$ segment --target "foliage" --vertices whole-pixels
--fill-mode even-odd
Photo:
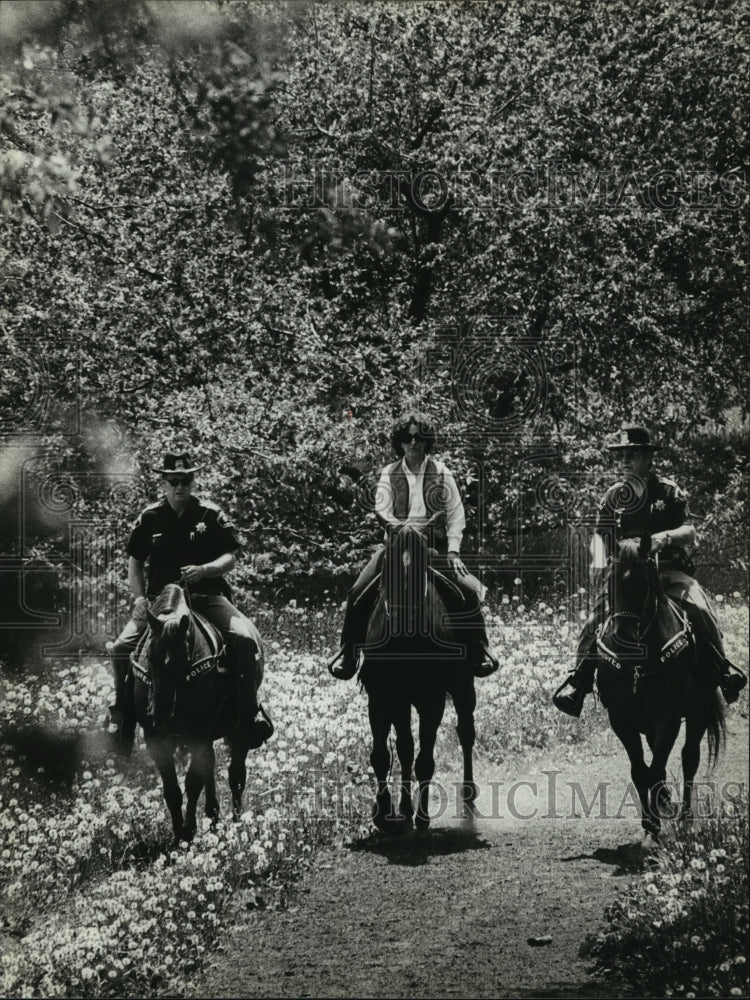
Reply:
[[[745,565],[746,444],[737,429],[725,431],[730,407],[745,407],[743,145],[741,110],[747,99],[747,55],[739,43],[747,17],[742,4],[499,5],[493,3],[409,4],[106,3],[71,0],[7,23],[0,132],[4,243],[11,248],[0,296],[6,365],[0,393],[13,430],[34,436],[42,466],[79,471],[94,466],[106,473],[147,468],[166,443],[187,442],[207,461],[204,488],[248,529],[248,550],[268,556],[253,563],[254,584],[273,593],[280,579],[324,589],[349,578],[378,534],[342,467],[373,475],[388,456],[387,424],[408,400],[419,399],[444,425],[441,448],[457,471],[471,514],[466,549],[497,565],[546,535],[549,556],[564,568],[570,510],[547,502],[537,482],[545,468],[575,494],[572,511],[590,512],[604,479],[600,440],[624,419],[644,420],[675,451],[667,456],[687,489],[702,466],[708,473],[697,513],[716,519],[710,562],[729,545],[731,565]],[[154,487],[146,475],[116,511],[122,530]],[[112,422],[119,439],[105,450],[92,444],[95,429]],[[708,448],[718,434],[726,444],[721,456]]]
[[[277,737],[251,756],[242,823],[202,828],[190,851],[164,849],[172,834],[159,782],[143,748],[123,773],[114,767],[98,737],[99,713],[112,698],[108,668],[98,658],[66,666],[51,661],[47,676],[24,680],[0,675],[0,726],[5,744],[0,755],[0,831],[0,897],[8,949],[0,966],[3,996],[93,996],[152,995],[155,990],[178,988],[181,979],[198,970],[243,901],[268,896],[270,883],[286,886],[320,846],[365,833],[374,789],[367,759],[369,736],[364,695],[353,686],[327,680],[324,663],[337,642],[342,606],[329,598],[324,607],[311,607],[309,600],[258,610],[256,619],[267,645],[267,670],[261,694],[277,726]],[[514,756],[549,747],[558,760],[576,761],[598,747],[610,731],[603,712],[591,703],[582,721],[564,718],[551,707],[550,695],[571,658],[578,608],[525,607],[517,585],[498,606],[488,609],[490,637],[503,662],[499,674],[481,684],[476,715],[477,752],[499,767]],[[32,760],[10,752],[10,734],[31,723],[43,723],[52,732],[79,736],[83,755],[71,793],[42,782]],[[719,602],[729,653],[740,660],[747,630],[747,607],[734,598]],[[438,781],[460,753],[452,725],[441,726],[436,753]],[[227,784],[220,773],[217,783],[224,815],[229,811]],[[228,756],[219,745],[217,768],[224,773]],[[747,693],[735,709],[747,710]]]
[[[717,997],[748,996],[747,940],[748,936],[748,817],[746,798],[738,798],[735,802],[721,804],[725,813],[717,819],[693,823],[668,840],[659,852],[657,868],[633,883],[606,911],[607,929],[587,942],[583,950],[594,958],[598,968],[619,972],[645,995],[656,997]]]

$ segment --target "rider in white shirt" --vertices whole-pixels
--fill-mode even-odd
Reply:
[[[434,578],[448,611],[461,616],[461,639],[467,642],[470,662],[475,676],[485,676],[497,670],[498,663],[489,650],[480,603],[484,587],[469,573],[460,556],[460,547],[465,524],[464,508],[454,477],[444,464],[428,455],[436,441],[435,429],[423,416],[416,412],[404,415],[395,425],[391,440],[399,459],[382,470],[375,501],[375,511],[388,530],[410,523],[420,528],[429,522],[435,544],[447,553],[433,552],[431,565],[449,578],[450,584],[442,587],[439,574]],[[343,679],[350,679],[357,671],[358,648],[365,642],[369,618],[377,598],[378,589],[375,584],[381,569],[385,546],[380,546],[358,577],[348,597],[341,640],[341,649],[329,665],[334,676]],[[341,656],[343,663],[338,667],[333,667]]]

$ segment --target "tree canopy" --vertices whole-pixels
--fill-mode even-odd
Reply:
[[[346,579],[378,534],[367,498],[388,450],[389,422],[405,405],[417,402],[441,422],[441,450],[455,468],[470,511],[467,550],[492,565],[533,552],[565,561],[564,524],[591,510],[606,473],[601,441],[624,421],[644,422],[668,448],[663,466],[694,492],[694,508],[703,518],[707,557],[744,565],[747,349],[747,9],[741,2],[467,2],[291,3],[63,0],[37,4],[4,4],[0,177],[4,258],[1,292],[4,434],[35,444],[40,471],[65,470],[108,482],[136,470],[129,493],[80,492],[79,502],[126,525],[155,486],[148,471],[167,444],[182,441],[205,460],[204,491],[237,516],[253,554],[242,571],[253,586]]]

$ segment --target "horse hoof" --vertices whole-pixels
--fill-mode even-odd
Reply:
[[[423,815],[417,814],[414,821],[415,822],[415,826],[418,831],[428,831],[430,824],[430,818]]]
[[[635,852],[639,860],[644,863],[652,862],[656,860],[656,852],[659,845],[658,837],[655,833],[648,832],[641,841],[635,845]]]

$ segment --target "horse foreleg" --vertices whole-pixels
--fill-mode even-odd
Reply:
[[[451,692],[457,719],[456,729],[463,756],[463,781],[461,795],[462,804],[465,813],[476,814],[475,802],[478,792],[473,776],[473,750],[475,739],[474,713],[476,705],[476,696],[473,675],[469,674]]]
[[[391,761],[391,757],[387,743],[391,722],[391,718],[382,699],[372,693],[369,698],[368,711],[373,743],[370,760],[377,782],[376,800],[373,809],[373,822],[378,829],[385,831],[388,827],[388,820],[393,818],[391,797],[387,782]]]
[[[216,827],[219,819],[220,811],[216,788],[215,765],[215,755],[213,743],[210,743],[207,750],[207,763],[205,777],[205,814],[211,821],[212,827]]]
[[[232,812],[234,821],[239,822],[242,812],[242,800],[246,782],[246,748],[238,731],[230,742],[230,761],[228,769],[228,775],[232,804]]]
[[[414,812],[412,793],[412,774],[414,763],[414,753],[415,749],[411,726],[411,705],[407,703],[400,707],[394,718],[394,725],[396,732],[396,748],[401,770],[401,788],[399,804],[399,813],[408,824],[412,824]]]
[[[627,752],[631,767],[631,777],[640,801],[642,818],[641,823],[647,837],[658,837],[659,829],[658,822],[654,823],[651,815],[650,802],[651,770],[645,762],[641,735],[633,721],[628,717],[623,717],[610,710],[609,714],[611,727]]]
[[[437,733],[444,712],[445,698],[435,701],[431,701],[418,707],[419,715],[419,739],[420,749],[415,762],[415,774],[418,781],[418,805],[415,823],[418,829],[427,829],[430,823],[429,806],[429,786],[435,771],[434,750]]]
[[[145,734],[147,748],[161,777],[164,797],[171,819],[176,843],[180,840],[183,831],[182,794],[177,778],[174,760],[174,749],[171,741]]]
[[[187,800],[182,836],[183,841],[192,842],[197,828],[197,802],[206,782],[206,778],[209,767],[213,768],[213,747],[209,742],[201,742],[191,745],[191,762],[185,780],[185,785]]]
[[[681,811],[681,819],[687,820],[692,818],[693,783],[699,767],[701,755],[701,742],[707,727],[703,718],[699,720],[691,713],[687,714],[685,728],[685,741],[681,753],[683,776],[683,793]]]
[[[657,827],[657,834],[660,829],[662,819],[675,817],[670,794],[666,781],[666,769],[668,760],[678,735],[681,723],[680,715],[674,717],[668,717],[661,719],[650,740],[652,751],[650,800],[649,805],[652,816]]]

